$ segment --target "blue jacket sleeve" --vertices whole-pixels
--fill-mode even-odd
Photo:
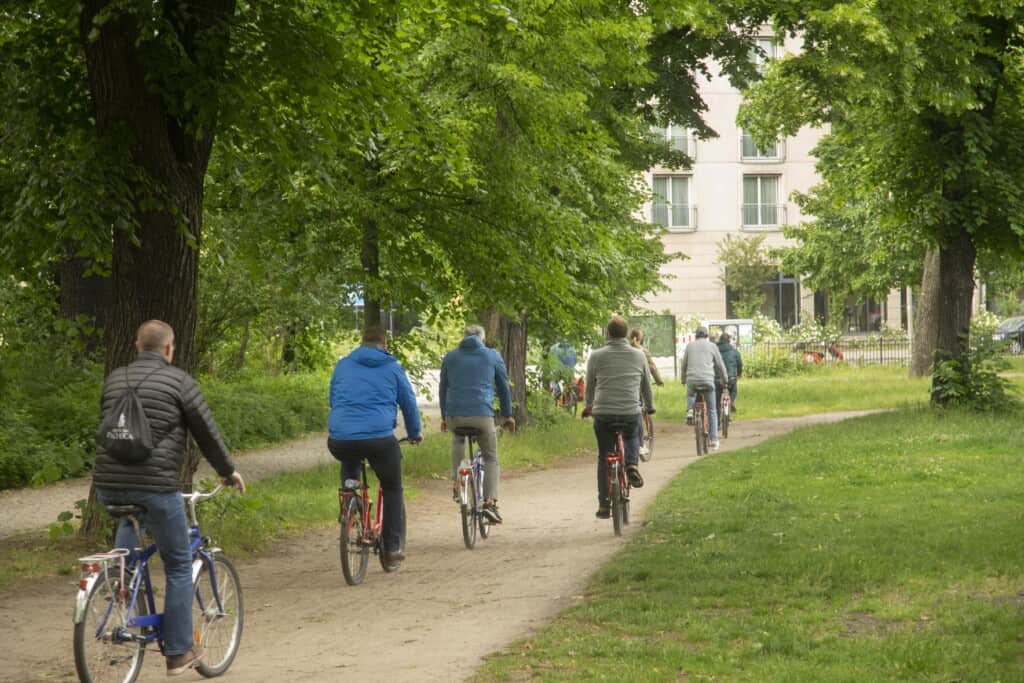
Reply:
[[[446,355],[442,361],[440,372],[438,395],[439,405],[442,420],[445,420],[446,399],[448,379],[447,374],[447,364],[448,356]]]
[[[502,417],[512,417],[512,401],[509,382],[506,367],[500,355],[495,351],[493,351],[494,361],[494,380],[497,393],[499,398],[500,410]]]
[[[398,382],[398,403],[402,413],[407,436],[411,439],[417,439],[421,437],[422,428],[414,391],[403,368],[399,366],[396,373]]]

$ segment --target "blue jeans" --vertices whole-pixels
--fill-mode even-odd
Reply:
[[[346,479],[359,479],[359,466],[363,458],[369,463],[377,477],[384,494],[382,516],[382,533],[384,550],[390,552],[401,550],[401,540],[405,527],[401,466],[402,454],[397,439],[392,436],[376,439],[354,440],[342,440],[328,439],[328,448],[332,455],[341,462],[341,479],[343,484]]]
[[[616,434],[609,424],[617,422],[627,423],[622,432],[626,466],[637,466],[639,457],[640,437],[642,430],[642,415],[638,413],[634,415],[620,416],[593,416],[594,429],[598,445],[597,480],[598,484],[599,506],[608,506],[608,490],[606,478],[607,463],[604,456],[616,449]]]
[[[699,381],[691,382],[687,381],[687,410],[691,411],[696,400],[696,392],[701,392],[707,405],[709,421],[709,428],[708,432],[710,442],[714,443],[718,443],[718,426],[717,399],[715,386],[713,382],[707,382]]]
[[[105,505],[137,505],[147,508],[139,517],[140,526],[153,537],[164,565],[166,580],[162,631],[166,655],[184,654],[193,646],[192,611],[193,588],[191,571],[192,563],[188,524],[183,498],[179,492],[157,492],[133,490],[97,489],[97,498]],[[134,528],[126,518],[122,518],[116,532],[115,547],[133,549],[141,546],[142,542],[136,540]]]

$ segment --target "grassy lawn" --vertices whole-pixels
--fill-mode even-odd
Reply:
[[[876,366],[856,367],[841,365],[814,368],[806,374],[789,377],[739,380],[737,403],[741,419],[796,416],[836,411],[878,408],[893,408],[927,403],[930,382],[928,378],[908,379],[906,367],[892,366]],[[667,380],[664,387],[656,388],[656,402],[659,420],[682,420],[685,412],[683,386],[677,381]]]
[[[1024,552],[1020,535],[1024,525],[1024,435],[1019,428],[1021,414],[998,417],[910,409],[801,430],[754,447],[696,463],[659,495],[638,538],[593,577],[585,599],[535,636],[488,660],[477,680],[740,681],[1024,681]]]

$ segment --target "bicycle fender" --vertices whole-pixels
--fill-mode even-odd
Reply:
[[[100,573],[93,573],[84,579],[84,587],[80,583],[80,588],[77,594],[73,618],[73,623],[78,624],[82,622],[84,618],[88,597],[94,585],[100,577]]]

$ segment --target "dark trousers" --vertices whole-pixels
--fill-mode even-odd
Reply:
[[[616,450],[616,441],[615,432],[609,425],[613,423],[625,423],[622,433],[624,446],[625,464],[634,466],[638,464],[640,441],[640,436],[642,432],[642,416],[638,413],[633,415],[621,416],[593,416],[594,429],[598,444],[598,454],[597,475],[599,499],[599,505],[608,505],[608,490],[606,478],[607,464],[604,456]]]
[[[733,376],[728,378],[728,388],[730,399],[731,404],[735,404],[736,400],[737,392],[737,377]]]
[[[341,462],[341,479],[342,483],[347,479],[359,479],[359,466],[364,457],[374,471],[384,492],[383,512],[383,542],[385,550],[391,552],[401,549],[401,541],[405,528],[401,466],[402,454],[397,440],[392,436],[378,439],[354,440],[342,440],[328,439],[328,448],[332,455]]]

